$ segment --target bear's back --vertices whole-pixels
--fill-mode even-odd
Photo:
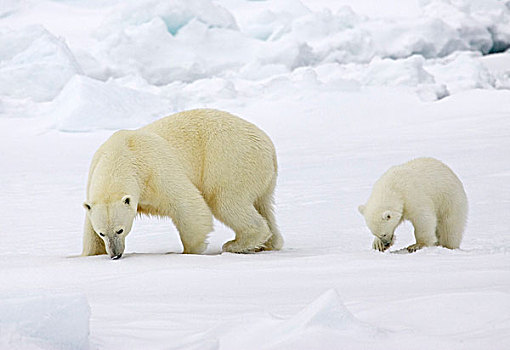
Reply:
[[[276,155],[272,142],[264,132],[253,124],[226,112],[212,109],[198,109],[182,112],[160,119],[138,130],[155,133],[166,140],[176,152],[191,181],[202,190],[207,187],[219,185],[218,182],[231,182],[238,178],[246,179],[252,176],[254,164],[270,177],[276,172]],[[214,182],[207,183],[208,179]]]
[[[412,201],[423,196],[430,198],[434,203],[438,204],[445,201],[445,199],[450,198],[463,200],[465,194],[463,186],[461,182],[454,172],[446,165],[437,159],[431,158],[418,158],[405,163],[391,168],[380,178],[384,186],[394,188],[410,201]]]
[[[259,128],[243,119],[226,112],[212,109],[195,109],[174,114],[160,119],[140,129],[143,130],[153,132],[168,140],[171,143],[177,145],[187,142],[200,143],[206,142],[221,134],[236,134],[238,138],[248,134],[260,134],[265,135]]]

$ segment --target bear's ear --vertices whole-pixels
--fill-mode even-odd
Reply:
[[[365,205],[359,205],[358,207],[358,211],[363,215],[365,210]]]
[[[385,211],[382,215],[382,219],[388,221],[393,217],[393,215],[391,211]]]
[[[132,199],[130,195],[127,195],[122,198],[122,201],[125,205],[130,206],[132,201]]]
[[[87,211],[90,211],[91,209],[91,205],[89,203],[85,202],[84,201],[83,206]]]

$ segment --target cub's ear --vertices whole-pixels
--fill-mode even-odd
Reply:
[[[363,215],[365,210],[365,205],[359,205],[358,207],[358,211]]]
[[[87,211],[90,211],[91,209],[91,205],[89,203],[85,202],[84,201],[83,206]]]
[[[132,202],[132,197],[129,195],[127,195],[122,198],[122,201],[125,205],[130,206]]]
[[[393,213],[390,211],[385,211],[382,215],[382,219],[388,221],[393,217]]]

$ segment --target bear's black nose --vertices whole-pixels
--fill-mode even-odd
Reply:
[[[122,254],[119,254],[111,257],[112,260],[116,260],[120,258],[121,258]]]

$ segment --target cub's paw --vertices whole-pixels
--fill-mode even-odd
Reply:
[[[389,248],[391,244],[385,244],[381,239],[377,238],[375,238],[372,245],[373,249],[383,252]]]
[[[425,245],[421,243],[416,243],[407,247],[407,251],[410,253],[416,252],[418,250],[424,247]]]

